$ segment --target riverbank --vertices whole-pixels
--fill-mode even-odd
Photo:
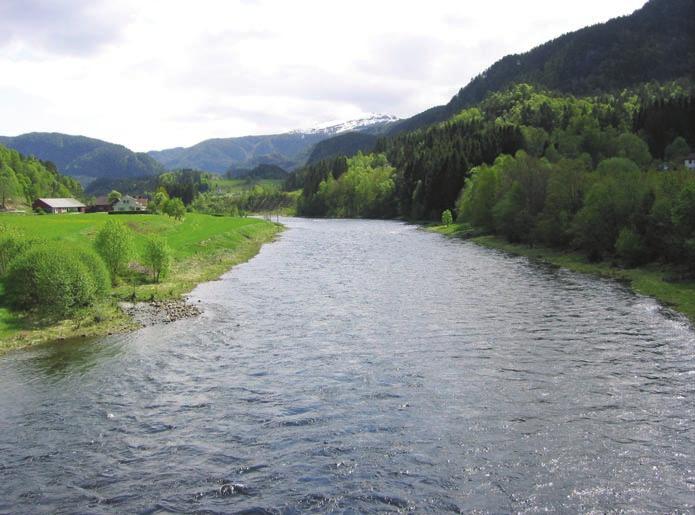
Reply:
[[[147,325],[142,317],[133,314],[151,313],[148,318],[171,321],[179,317],[191,316],[195,313],[181,304],[182,295],[191,291],[197,284],[215,279],[239,263],[247,261],[257,254],[263,244],[272,240],[281,229],[280,225],[253,218],[218,217],[189,213],[181,223],[159,215],[143,215],[119,218],[133,230],[136,246],[140,251],[144,246],[147,236],[154,234],[166,237],[172,252],[173,260],[171,274],[160,283],[149,283],[135,264],[131,275],[114,288],[106,301],[78,312],[69,319],[57,321],[47,320],[34,314],[15,313],[0,305],[0,354],[16,348],[67,338],[100,336],[125,332]],[[89,245],[97,231],[109,217],[104,214],[83,215],[33,216],[1,216],[0,223],[15,226],[36,237]],[[138,307],[124,311],[119,305],[123,303]],[[3,287],[0,283],[0,299]]]
[[[440,225],[428,226],[427,230],[448,236],[466,239],[485,247],[532,259],[578,272],[616,280],[630,287],[634,292],[654,298],[659,302],[687,316],[690,321],[695,324],[695,281],[671,282],[668,277],[678,276],[674,270],[655,264],[633,268],[619,268],[608,262],[591,263],[581,253],[567,252],[545,247],[531,247],[521,244],[512,244],[501,238],[488,235],[471,237],[458,223],[447,226]]]

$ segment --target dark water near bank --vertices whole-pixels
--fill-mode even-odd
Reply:
[[[480,511],[690,511],[695,503],[695,334],[681,319],[668,316],[653,301],[634,295],[614,283],[555,270],[393,222],[289,220],[289,230],[252,260],[217,281],[197,288],[193,297],[206,311],[202,317],[89,344],[71,343],[15,352],[0,358],[0,512],[251,512]]]

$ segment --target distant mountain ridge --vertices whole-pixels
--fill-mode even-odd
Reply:
[[[148,155],[158,161],[168,169],[191,168],[219,173],[223,173],[230,169],[251,169],[262,164],[275,165],[289,171],[305,164],[310,156],[314,145],[335,135],[355,131],[362,133],[375,135],[384,133],[391,124],[395,123],[398,119],[392,116],[375,114],[361,119],[338,123],[331,123],[321,127],[293,131],[281,134],[210,139],[186,148],[181,147],[148,152]]]
[[[465,86],[446,105],[434,107],[416,115],[390,125],[387,132],[391,135],[413,130],[448,119],[462,110],[483,100],[488,93],[501,90],[515,83],[527,83],[564,93],[575,94],[595,94],[613,91],[651,81],[666,81],[684,78],[695,78],[695,31],[692,24],[695,19],[695,0],[651,0],[630,15],[620,17],[566,34],[543,44],[525,53],[508,55],[495,63]]]
[[[146,154],[134,152],[123,146],[84,136],[76,136],[58,133],[47,133],[33,132],[14,137],[0,137],[0,143],[27,156],[34,156],[44,161],[50,161],[55,164],[61,174],[77,178],[86,183],[98,178],[131,178],[157,175],[165,171],[163,166]]]

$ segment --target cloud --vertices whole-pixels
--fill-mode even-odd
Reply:
[[[3,0],[0,4],[0,47],[13,46],[18,55],[25,56],[32,54],[63,54],[75,56],[88,56],[94,54],[103,46],[118,40],[127,17],[124,13],[114,9],[105,3],[92,0]]]
[[[491,0],[473,5],[455,0],[432,0],[425,2],[386,0],[292,0],[65,0],[0,0],[0,91],[15,93],[0,95],[0,135],[42,130],[82,134],[124,144],[138,151],[192,144],[207,138],[277,133],[333,120],[357,118],[373,111],[405,117],[446,102],[467,82],[506,54],[523,52],[560,34],[631,12],[645,0],[588,0],[560,5],[553,0],[529,0],[525,2]]]

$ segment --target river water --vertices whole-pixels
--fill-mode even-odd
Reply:
[[[54,344],[11,353],[0,358],[0,513],[45,512],[243,512],[258,513],[403,511],[458,512],[594,511],[631,510],[639,512],[690,511],[695,505],[695,332],[682,320],[617,284],[535,264],[397,222],[285,220],[288,230],[250,262],[195,290],[191,299],[205,309],[201,317],[90,342]]]

